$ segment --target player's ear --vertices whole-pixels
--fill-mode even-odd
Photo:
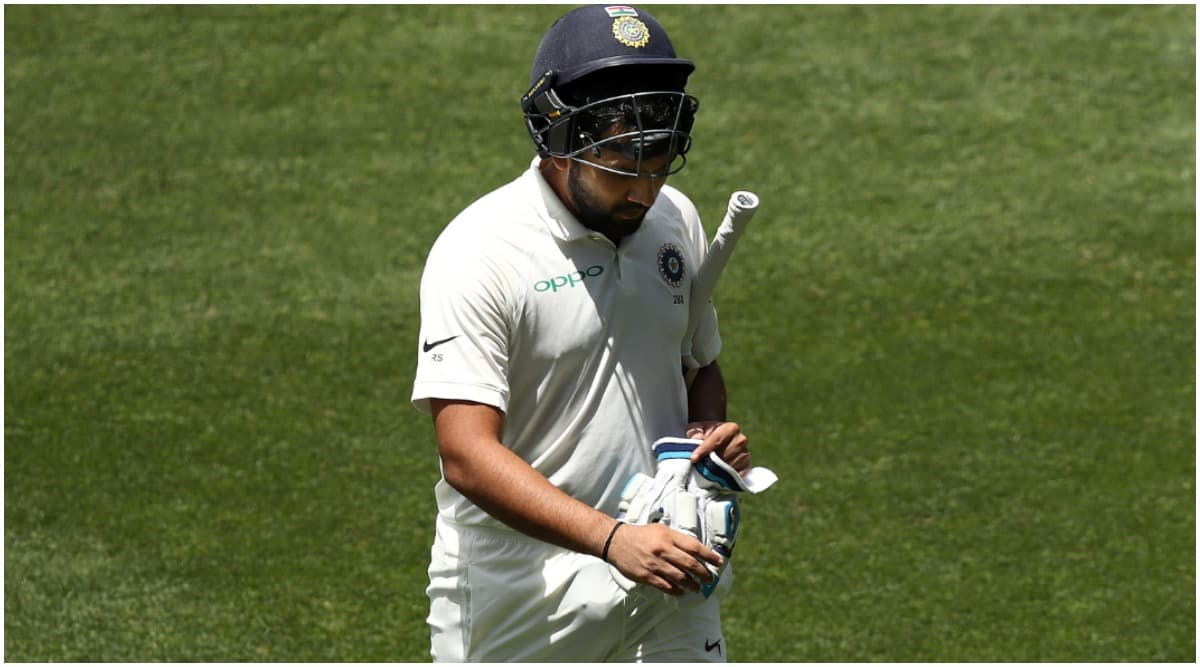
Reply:
[[[570,158],[556,157],[551,156],[546,159],[551,162],[554,169],[564,173],[568,171],[570,162]]]

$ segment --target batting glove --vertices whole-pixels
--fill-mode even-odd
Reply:
[[[702,440],[667,437],[654,442],[653,451],[657,461],[657,471],[654,477],[639,473],[629,480],[623,491],[617,519],[636,524],[661,523],[681,532],[691,535],[722,556],[722,566],[706,565],[713,577],[713,582],[700,584],[704,597],[710,596],[732,555],[741,516],[737,495],[744,492],[758,493],[777,481],[777,477],[768,469],[756,467],[743,476],[713,453],[693,466],[689,457]]]

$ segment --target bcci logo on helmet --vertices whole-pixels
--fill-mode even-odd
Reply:
[[[637,48],[644,47],[649,41],[649,30],[644,22],[632,16],[620,16],[614,20],[612,27],[613,35],[618,41],[627,46]]]
[[[673,287],[679,287],[685,273],[685,263],[681,252],[675,244],[667,243],[662,246],[658,253],[658,268],[661,276]]]

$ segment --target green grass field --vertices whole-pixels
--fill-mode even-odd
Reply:
[[[719,288],[731,413],[751,436],[756,460],[777,470],[783,482],[747,503],[734,596],[724,610],[732,659],[739,661],[1192,661],[1196,658],[1195,393],[1195,10],[1194,6],[710,7],[656,7],[679,52],[699,63],[691,88],[702,100],[691,162],[672,182],[693,196],[712,231],[732,189],[755,189],[764,205]],[[443,225],[471,200],[518,175],[532,155],[517,109],[536,43],[563,6],[222,7],[14,6],[5,7],[4,390],[4,659],[11,661],[427,661],[424,588],[438,471],[430,422],[408,405],[417,347],[417,283],[427,250]]]

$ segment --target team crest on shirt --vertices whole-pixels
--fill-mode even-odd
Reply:
[[[685,275],[685,264],[683,256],[678,247],[670,243],[663,244],[658,253],[658,268],[661,276],[673,287],[679,287]]]

